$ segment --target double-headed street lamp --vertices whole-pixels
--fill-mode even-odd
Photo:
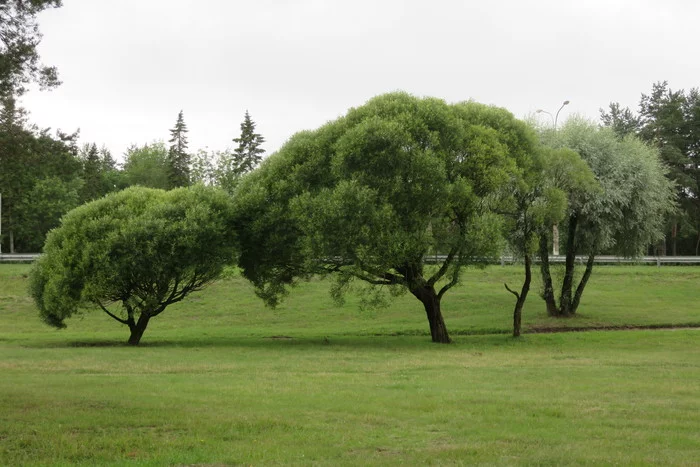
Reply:
[[[553,127],[556,132],[557,127],[558,119],[559,114],[564,107],[570,103],[570,100],[565,100],[557,111],[555,117],[549,112],[545,110],[541,109],[536,110],[536,113],[544,113],[550,116],[553,122]],[[552,228],[553,238],[552,237],[553,242],[552,255],[559,255],[559,239],[558,224],[555,223]]]
[[[570,101],[569,100],[565,100],[554,116],[549,112],[545,110],[541,109],[536,110],[536,113],[544,113],[548,115],[549,115],[552,120],[555,131],[557,128],[558,116],[560,112],[564,107],[570,103]]]

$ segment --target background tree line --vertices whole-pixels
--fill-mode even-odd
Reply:
[[[700,255],[700,92],[696,87],[689,90],[672,90],[666,81],[654,83],[650,94],[642,94],[637,111],[621,107],[619,103],[614,102],[610,104],[608,110],[601,110],[601,118],[604,125],[610,127],[620,137],[632,134],[659,150],[662,159],[669,169],[669,177],[677,186],[679,209],[669,214],[665,220],[665,239],[650,249],[651,253],[662,255]]]
[[[200,150],[193,154],[189,150],[187,139],[188,130],[181,110],[170,133],[169,146],[160,141],[127,148],[123,163],[118,163],[108,149],[95,143],[78,144],[79,134],[51,133],[49,129],[41,129],[29,123],[25,111],[17,105],[17,99],[11,95],[1,99],[0,116],[0,194],[2,198],[2,252],[41,252],[47,232],[58,225],[61,216],[79,205],[131,186],[166,189],[188,186],[198,183],[222,187],[231,193],[240,177],[258,165],[264,152],[261,146],[265,139],[255,131],[255,125],[247,111],[242,123],[240,136],[233,139],[237,146],[223,151]]]

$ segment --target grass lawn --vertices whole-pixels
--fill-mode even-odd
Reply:
[[[520,276],[517,267],[496,267],[469,271],[462,286],[447,293],[443,302],[445,321],[456,342],[449,346],[430,343],[426,319],[418,301],[409,296],[398,297],[386,310],[358,311],[356,296],[349,296],[345,307],[336,307],[327,295],[328,283],[321,281],[300,284],[278,310],[264,309],[245,282],[238,278],[223,281],[169,309],[152,321],[139,348],[125,347],[128,331],[100,312],[69,320],[67,330],[56,331],[42,324],[25,292],[27,266],[0,265],[0,465],[189,465],[538,464],[621,464],[698,465],[700,454],[700,330],[690,329],[541,334],[528,334],[517,340],[508,336],[513,299],[501,283],[515,287]],[[700,267],[601,267],[594,273],[577,318],[562,321],[547,318],[535,292],[524,311],[524,328],[676,324],[700,324]]]

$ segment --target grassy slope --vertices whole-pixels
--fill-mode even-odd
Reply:
[[[238,279],[222,282],[158,317],[146,333],[143,348],[125,348],[126,330],[99,313],[68,321],[69,329],[57,332],[41,324],[24,292],[26,267],[0,265],[0,465],[42,464],[57,465],[323,464],[327,465],[459,463],[535,464],[598,463],[693,465],[700,457],[700,330],[680,330],[528,335],[516,341],[506,335],[457,336],[455,346],[431,345],[425,320],[416,300],[404,295],[387,309],[359,312],[351,296],[346,307],[336,308],[324,292],[328,285],[320,281],[300,285],[278,311],[262,308],[246,284]],[[683,323],[700,321],[696,301],[700,268],[600,268],[584,300],[581,317],[566,321],[568,325]],[[444,305],[448,327],[455,331],[509,330],[512,296],[502,288],[503,279],[513,287],[518,278],[516,269],[496,267],[470,273],[463,286],[447,294]],[[543,316],[535,294],[525,312],[526,327],[559,325]],[[372,336],[377,333],[423,334],[419,336]]]

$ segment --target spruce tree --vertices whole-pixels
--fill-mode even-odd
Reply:
[[[217,184],[229,192],[233,191],[241,177],[243,175],[253,170],[261,161],[264,150],[259,146],[266,141],[261,135],[255,132],[255,125],[246,109],[244,120],[240,125],[241,131],[241,137],[232,139],[236,143],[238,143],[238,147],[232,152],[228,150],[219,154],[216,172]]]
[[[238,143],[238,147],[234,151],[233,157],[237,171],[237,175],[242,175],[253,170],[260,162],[265,151],[260,147],[265,141],[264,137],[255,132],[255,125],[246,109],[244,120],[240,125],[241,131],[241,137],[232,139],[236,143]]]
[[[167,164],[168,172],[168,179],[170,188],[173,188],[190,185],[190,171],[191,157],[187,152],[187,148],[188,144],[186,135],[188,130],[183,117],[182,109],[179,114],[174,128],[170,130],[171,136],[169,141],[171,145],[169,149]]]

